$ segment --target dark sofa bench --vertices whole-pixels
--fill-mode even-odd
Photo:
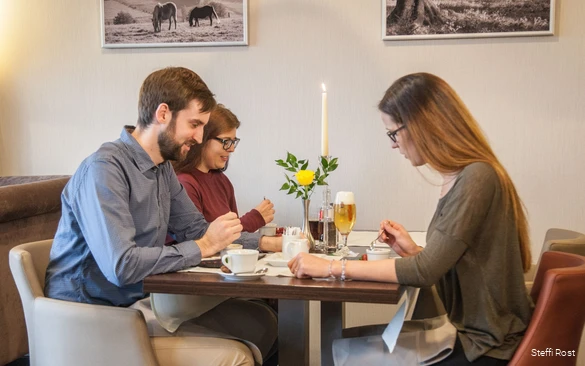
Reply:
[[[21,357],[28,353],[28,346],[27,335],[23,311],[19,295],[11,274],[8,263],[8,253],[10,249],[19,244],[34,241],[53,238],[61,215],[61,193],[70,176],[12,176],[10,177],[0,177],[0,365],[3,365]]]

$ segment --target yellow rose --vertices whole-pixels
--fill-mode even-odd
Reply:
[[[309,185],[313,182],[314,176],[315,175],[314,171],[308,170],[299,170],[295,175],[298,181],[298,182],[301,186],[305,186]]]

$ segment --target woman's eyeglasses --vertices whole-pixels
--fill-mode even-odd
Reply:
[[[222,143],[223,144],[223,148],[224,150],[228,150],[233,146],[234,150],[236,148],[240,140],[239,138],[231,139],[224,139],[217,137],[212,138]]]
[[[406,127],[406,125],[402,125],[402,126],[393,131],[388,131],[387,134],[390,139],[395,143],[397,143],[397,141],[396,136],[399,131]]]

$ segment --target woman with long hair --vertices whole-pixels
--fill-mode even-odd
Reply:
[[[457,94],[447,83],[438,77],[427,73],[418,73],[405,76],[393,83],[384,95],[378,106],[393,149],[397,149],[416,167],[426,164],[442,176],[443,182],[436,211],[428,228],[425,248],[418,247],[401,224],[390,220],[383,220],[380,225],[381,241],[387,244],[401,257],[377,261],[329,261],[301,254],[289,262],[290,269],[298,277],[337,277],[389,282],[423,288],[434,286],[446,313],[446,321],[453,330],[453,352],[439,364],[505,365],[512,357],[529,323],[533,307],[525,287],[523,273],[529,269],[531,261],[527,222],[522,203],[510,177],[493,152],[479,126]],[[352,360],[369,358],[378,361],[392,359],[392,355],[371,343],[345,340],[335,342],[333,353],[339,357],[342,348],[352,344],[344,364],[352,364]]]
[[[238,213],[234,189],[229,179],[224,173],[228,166],[230,156],[235,150],[240,140],[236,136],[236,132],[240,125],[240,121],[231,111],[221,104],[212,110],[208,124],[205,126],[201,144],[192,146],[185,159],[173,164],[179,180],[186,190],[188,195],[208,222],[212,222],[216,218],[229,212]],[[256,208],[241,216],[240,220],[243,227],[242,236],[234,243],[241,243],[246,248],[258,248],[265,251],[280,251],[282,238],[262,236],[254,231],[273,220],[275,211],[270,200],[264,199]]]

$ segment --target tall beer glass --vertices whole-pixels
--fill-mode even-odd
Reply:
[[[356,220],[356,206],[353,192],[342,192],[337,192],[334,207],[334,222],[337,229],[343,238],[343,243],[338,244],[338,250],[340,250],[347,247],[347,238],[350,232],[351,232]]]

